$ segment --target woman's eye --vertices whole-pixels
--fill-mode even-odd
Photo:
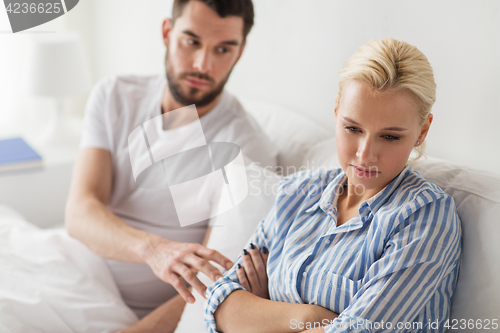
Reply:
[[[384,135],[383,137],[388,140],[391,141],[395,141],[400,139],[399,137],[390,135]]]
[[[358,128],[350,126],[345,126],[345,130],[346,129],[351,132],[358,132],[359,130]]]

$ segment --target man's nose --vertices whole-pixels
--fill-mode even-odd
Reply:
[[[203,49],[199,49],[195,56],[193,66],[195,70],[201,73],[208,73],[212,70],[211,55],[208,49],[202,48]]]
[[[378,157],[377,148],[375,142],[373,142],[373,140],[369,138],[365,138],[360,142],[356,155],[362,163],[372,163],[376,162]]]

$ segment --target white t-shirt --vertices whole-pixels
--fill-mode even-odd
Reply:
[[[149,120],[161,115],[161,103],[167,82],[165,76],[128,76],[107,78],[101,81],[95,86],[89,98],[86,109],[84,131],[80,147],[94,147],[111,151],[113,174],[111,195],[107,205],[110,210],[130,226],[153,233],[174,241],[200,243],[203,239],[208,224],[208,220],[181,228],[176,212],[171,194],[169,189],[145,189],[136,185],[132,169],[128,146],[128,139],[131,132]],[[217,105],[209,112],[199,119],[207,142],[230,142],[238,145],[243,153],[246,165],[251,161],[272,166],[276,165],[277,151],[250,115],[246,113],[235,97],[224,91]],[[113,275],[124,300],[136,313],[140,318],[176,294],[175,289],[155,276],[150,268],[146,264],[129,263],[107,260],[108,265]]]

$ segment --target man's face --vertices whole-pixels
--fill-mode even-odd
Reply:
[[[219,17],[217,13],[202,2],[196,1],[190,1],[184,8],[181,15],[176,20],[174,26],[170,29],[169,22],[164,23],[164,42],[167,47],[166,62],[166,72],[170,91],[175,100],[182,105],[194,104],[198,107],[202,107],[211,103],[222,91],[234,66],[239,58],[243,50],[243,19],[237,16]]]

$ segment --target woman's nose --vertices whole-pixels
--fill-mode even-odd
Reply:
[[[367,138],[367,139],[362,140],[359,144],[356,155],[360,161],[360,162],[367,163],[373,163],[377,161],[377,149],[375,144],[372,139]]]

